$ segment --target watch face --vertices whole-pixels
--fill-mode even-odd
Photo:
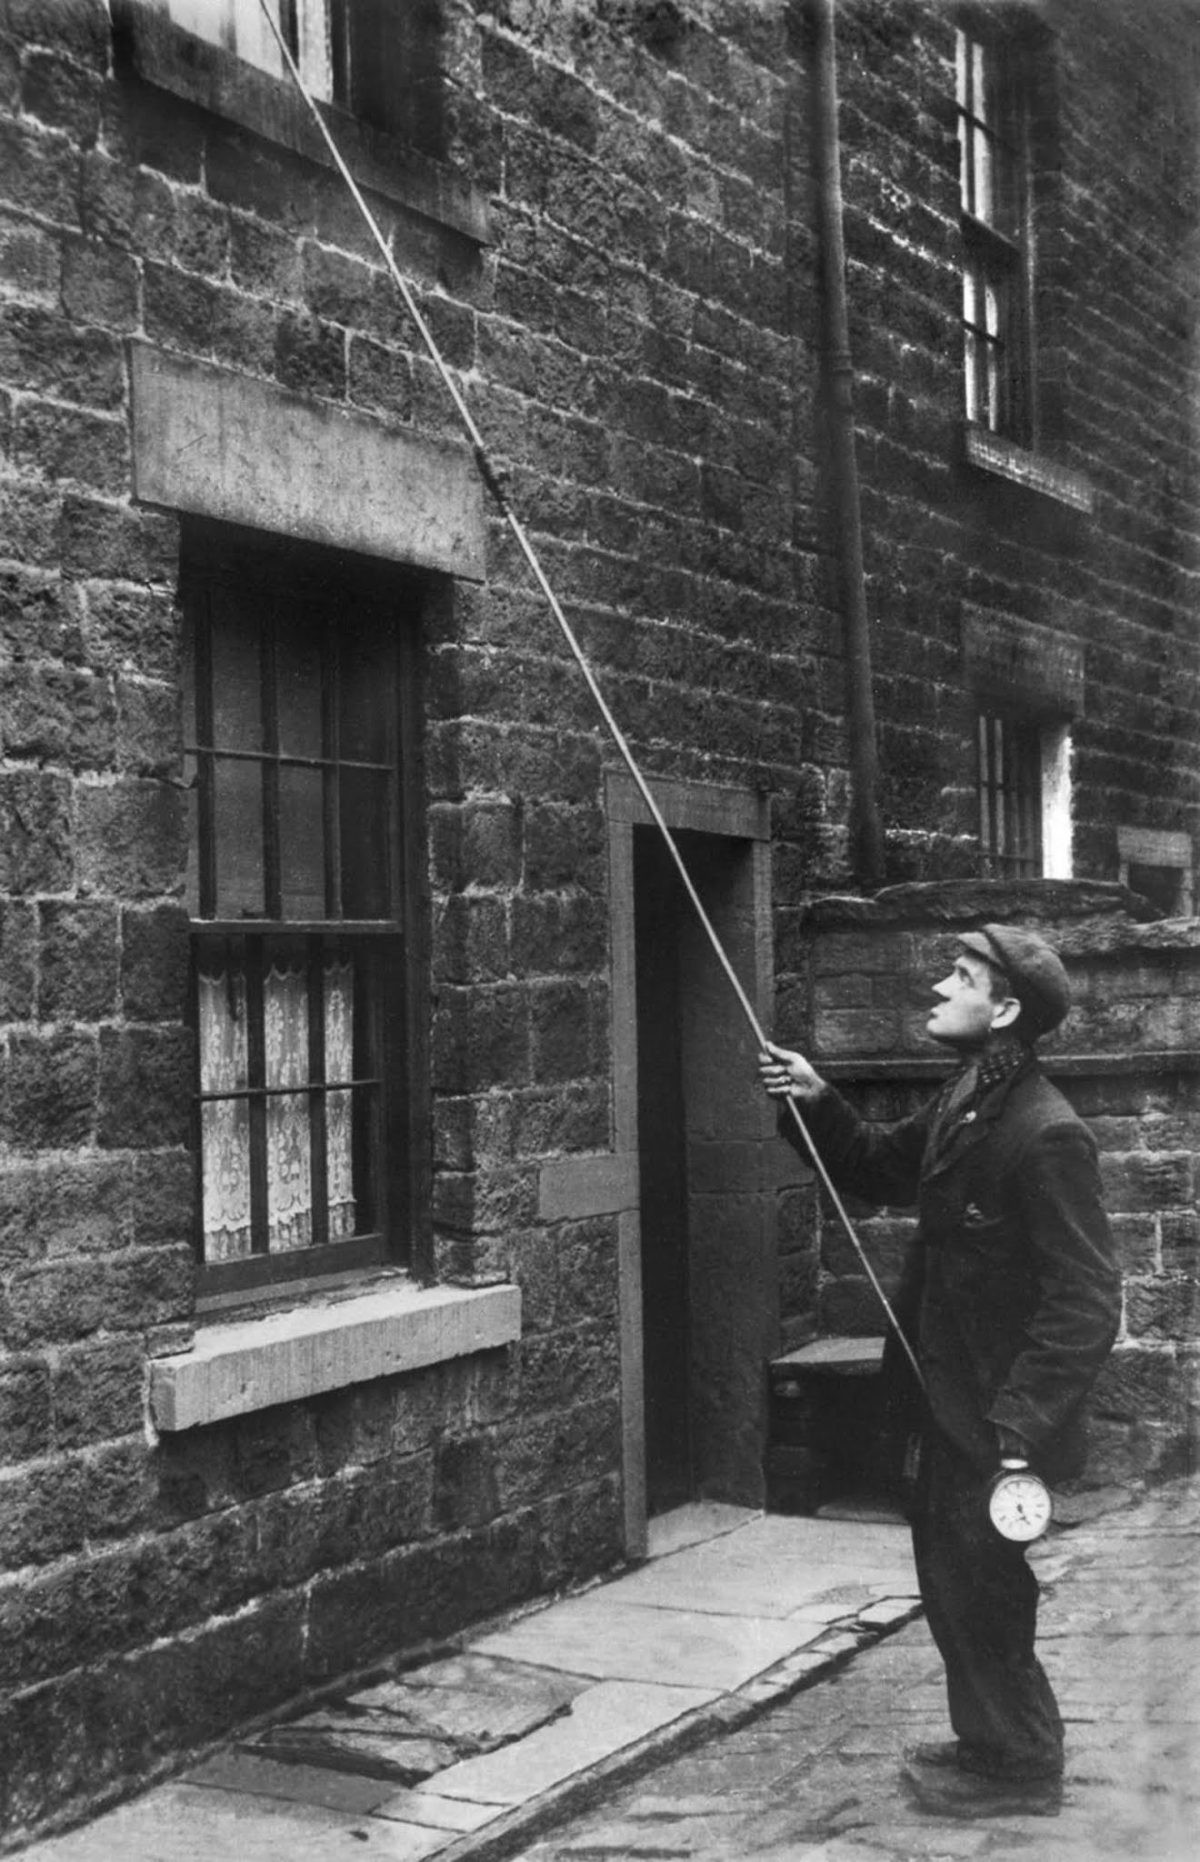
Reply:
[[[1051,1497],[1043,1482],[1034,1474],[1023,1471],[1001,1473],[993,1483],[989,1500],[989,1513],[993,1524],[1003,1537],[1016,1542],[1028,1542],[1042,1536],[1050,1522],[1052,1509]]]

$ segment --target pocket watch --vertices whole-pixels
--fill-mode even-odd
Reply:
[[[988,1512],[993,1526],[1003,1538],[1018,1543],[1030,1543],[1044,1534],[1052,1519],[1052,1497],[1044,1482],[1023,1462],[1004,1462],[991,1482],[988,1495]]]

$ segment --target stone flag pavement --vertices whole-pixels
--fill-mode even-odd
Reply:
[[[126,1805],[26,1852],[38,1862],[315,1862],[522,1857],[538,1862],[698,1857],[699,1862],[869,1862],[979,1856],[991,1862],[1197,1862],[1200,1856],[1200,1480],[1181,1481],[1050,1538],[1034,1554],[1047,1589],[1042,1648],[1069,1722],[1067,1797],[1060,1816],[953,1824],[920,1814],[901,1786],[896,1765],[905,1743],[946,1733],[940,1666],[916,1607],[906,1530],[897,1524],[755,1516],[734,1508],[692,1507],[662,1523],[651,1561],[636,1570],[468,1637],[456,1652],[282,1717]]]
[[[1189,1479],[1159,1489],[1137,1503],[1050,1538],[1034,1554],[1046,1590],[1040,1646],[1067,1721],[1066,1796],[1061,1814],[955,1822],[931,1818],[916,1807],[897,1775],[903,1746],[947,1733],[940,1662],[922,1620],[746,1726],[660,1767],[650,1776],[606,1796],[604,1807],[518,1852],[530,1862],[584,1862],[584,1858],[695,1858],[700,1862],[941,1862],[967,1857],[1010,1862],[1200,1862],[1200,1480]]]

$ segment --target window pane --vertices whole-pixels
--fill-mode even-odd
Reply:
[[[262,768],[261,764],[215,758],[214,763],[214,800],[217,884],[216,914],[221,917],[263,916],[265,906],[264,885],[262,809]]]
[[[308,1000],[306,972],[300,968],[284,970],[273,966],[265,978],[263,994],[265,1063],[267,1092],[266,1113],[268,1235],[271,1252],[310,1245],[312,1238],[311,1146],[308,1093],[278,1094],[278,1087],[307,1085],[309,1081]]]
[[[202,1214],[205,1259],[213,1261],[241,1258],[251,1252],[249,1105],[245,1098],[206,1100],[201,1106]],[[249,1077],[245,979],[232,971],[214,971],[198,977],[198,1039],[201,1093],[244,1091]]]
[[[319,632],[312,628],[293,628],[289,619],[284,621],[277,644],[277,676],[279,749],[282,754],[318,758],[323,754],[321,693],[322,689],[322,669]]]
[[[990,139],[977,131],[973,139],[973,211],[977,218],[991,225],[994,219],[995,191],[994,182],[994,152]]]
[[[394,648],[390,640],[378,633],[371,636],[347,641],[343,644],[341,660],[341,703],[340,732],[342,757],[352,760],[380,762],[390,761],[395,699],[393,674]]]
[[[256,618],[245,615],[234,617],[215,613],[212,632],[213,744],[220,749],[258,751],[263,749],[260,642],[260,633]]]
[[[354,1234],[356,1226],[353,1144],[354,1093],[330,1091],[325,1100],[328,1220],[330,1241]],[[327,1081],[350,1080],[354,1071],[354,972],[350,962],[327,964],[324,979],[325,1072]]]
[[[283,766],[279,769],[281,904],[284,918],[310,921],[324,918],[326,912],[323,777],[321,770]]]
[[[385,918],[393,915],[390,845],[389,779],[383,774],[343,768],[340,786],[340,815],[343,911],[347,918]]]

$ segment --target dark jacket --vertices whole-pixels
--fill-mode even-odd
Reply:
[[[1010,1076],[981,1097],[951,1130],[938,1129],[936,1154],[929,1154],[937,1097],[912,1117],[887,1126],[866,1123],[831,1089],[802,1112],[838,1190],[881,1204],[918,1205],[918,1225],[893,1305],[922,1366],[933,1420],[985,1474],[997,1465],[996,1424],[1016,1430],[1030,1444],[1032,1461],[1048,1479],[1064,1479],[1080,1471],[1085,1451],[1079,1409],[1116,1336],[1121,1312],[1121,1281],[1101,1194],[1096,1145],[1086,1126],[1030,1056]],[[918,1415],[915,1382],[903,1352],[890,1336],[884,1356],[885,1400],[889,1415],[904,1424]],[[794,1122],[786,1111],[782,1127],[802,1149]]]

